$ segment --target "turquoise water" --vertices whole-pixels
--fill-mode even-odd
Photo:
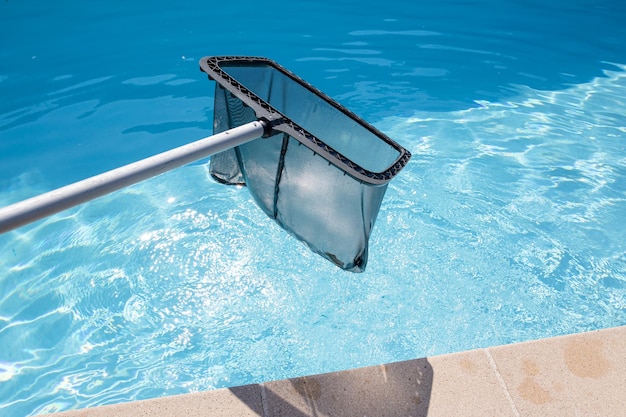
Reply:
[[[21,416],[236,385],[349,368],[626,324],[626,45],[626,7],[620,2],[415,2],[356,3],[279,2],[265,8],[251,2],[233,2],[216,6],[198,2],[109,2],[100,6],[76,1],[45,2],[8,0],[0,5],[0,204],[7,204],[210,134],[213,84],[197,69],[203,55],[240,54],[269,56],[370,121],[413,153],[413,159],[390,185],[373,233],[367,272],[356,275],[340,271],[285,234],[256,207],[245,189],[224,187],[209,180],[205,162],[185,167],[0,237],[0,415]]]

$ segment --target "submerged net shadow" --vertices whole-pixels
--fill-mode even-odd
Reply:
[[[410,153],[316,89],[272,61],[262,58],[236,57],[210,57],[201,59],[201,69],[217,82],[215,94],[214,119],[214,132],[218,133],[258,119],[265,120],[271,127],[271,132],[265,137],[215,155],[211,158],[210,173],[217,181],[227,184],[245,184],[259,206],[283,228],[305,243],[311,249],[343,269],[354,272],[364,272],[368,256],[368,241],[389,181],[409,161]]]

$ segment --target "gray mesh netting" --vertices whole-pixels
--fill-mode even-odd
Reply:
[[[410,153],[322,93],[272,61],[262,58],[238,57],[209,57],[201,59],[201,69],[217,82],[215,94],[214,119],[214,132],[218,133],[258,119],[264,120],[271,128],[265,137],[215,155],[211,158],[210,171],[215,180],[228,184],[245,184],[260,207],[283,228],[305,243],[313,250],[343,269],[362,273],[367,263],[369,237],[389,181],[409,161]]]

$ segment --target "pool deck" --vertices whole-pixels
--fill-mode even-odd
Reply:
[[[560,416],[626,416],[626,326],[603,330],[475,350],[375,366],[251,385],[59,413],[53,417],[184,416],[188,417],[263,416],[282,417],[330,416],[381,417],[410,416],[414,417],[487,416]]]

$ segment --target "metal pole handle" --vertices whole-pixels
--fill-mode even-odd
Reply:
[[[264,136],[266,126],[263,121],[255,121],[196,141],[121,167],[19,202],[0,209],[0,234],[6,232],[64,210],[176,168]]]

